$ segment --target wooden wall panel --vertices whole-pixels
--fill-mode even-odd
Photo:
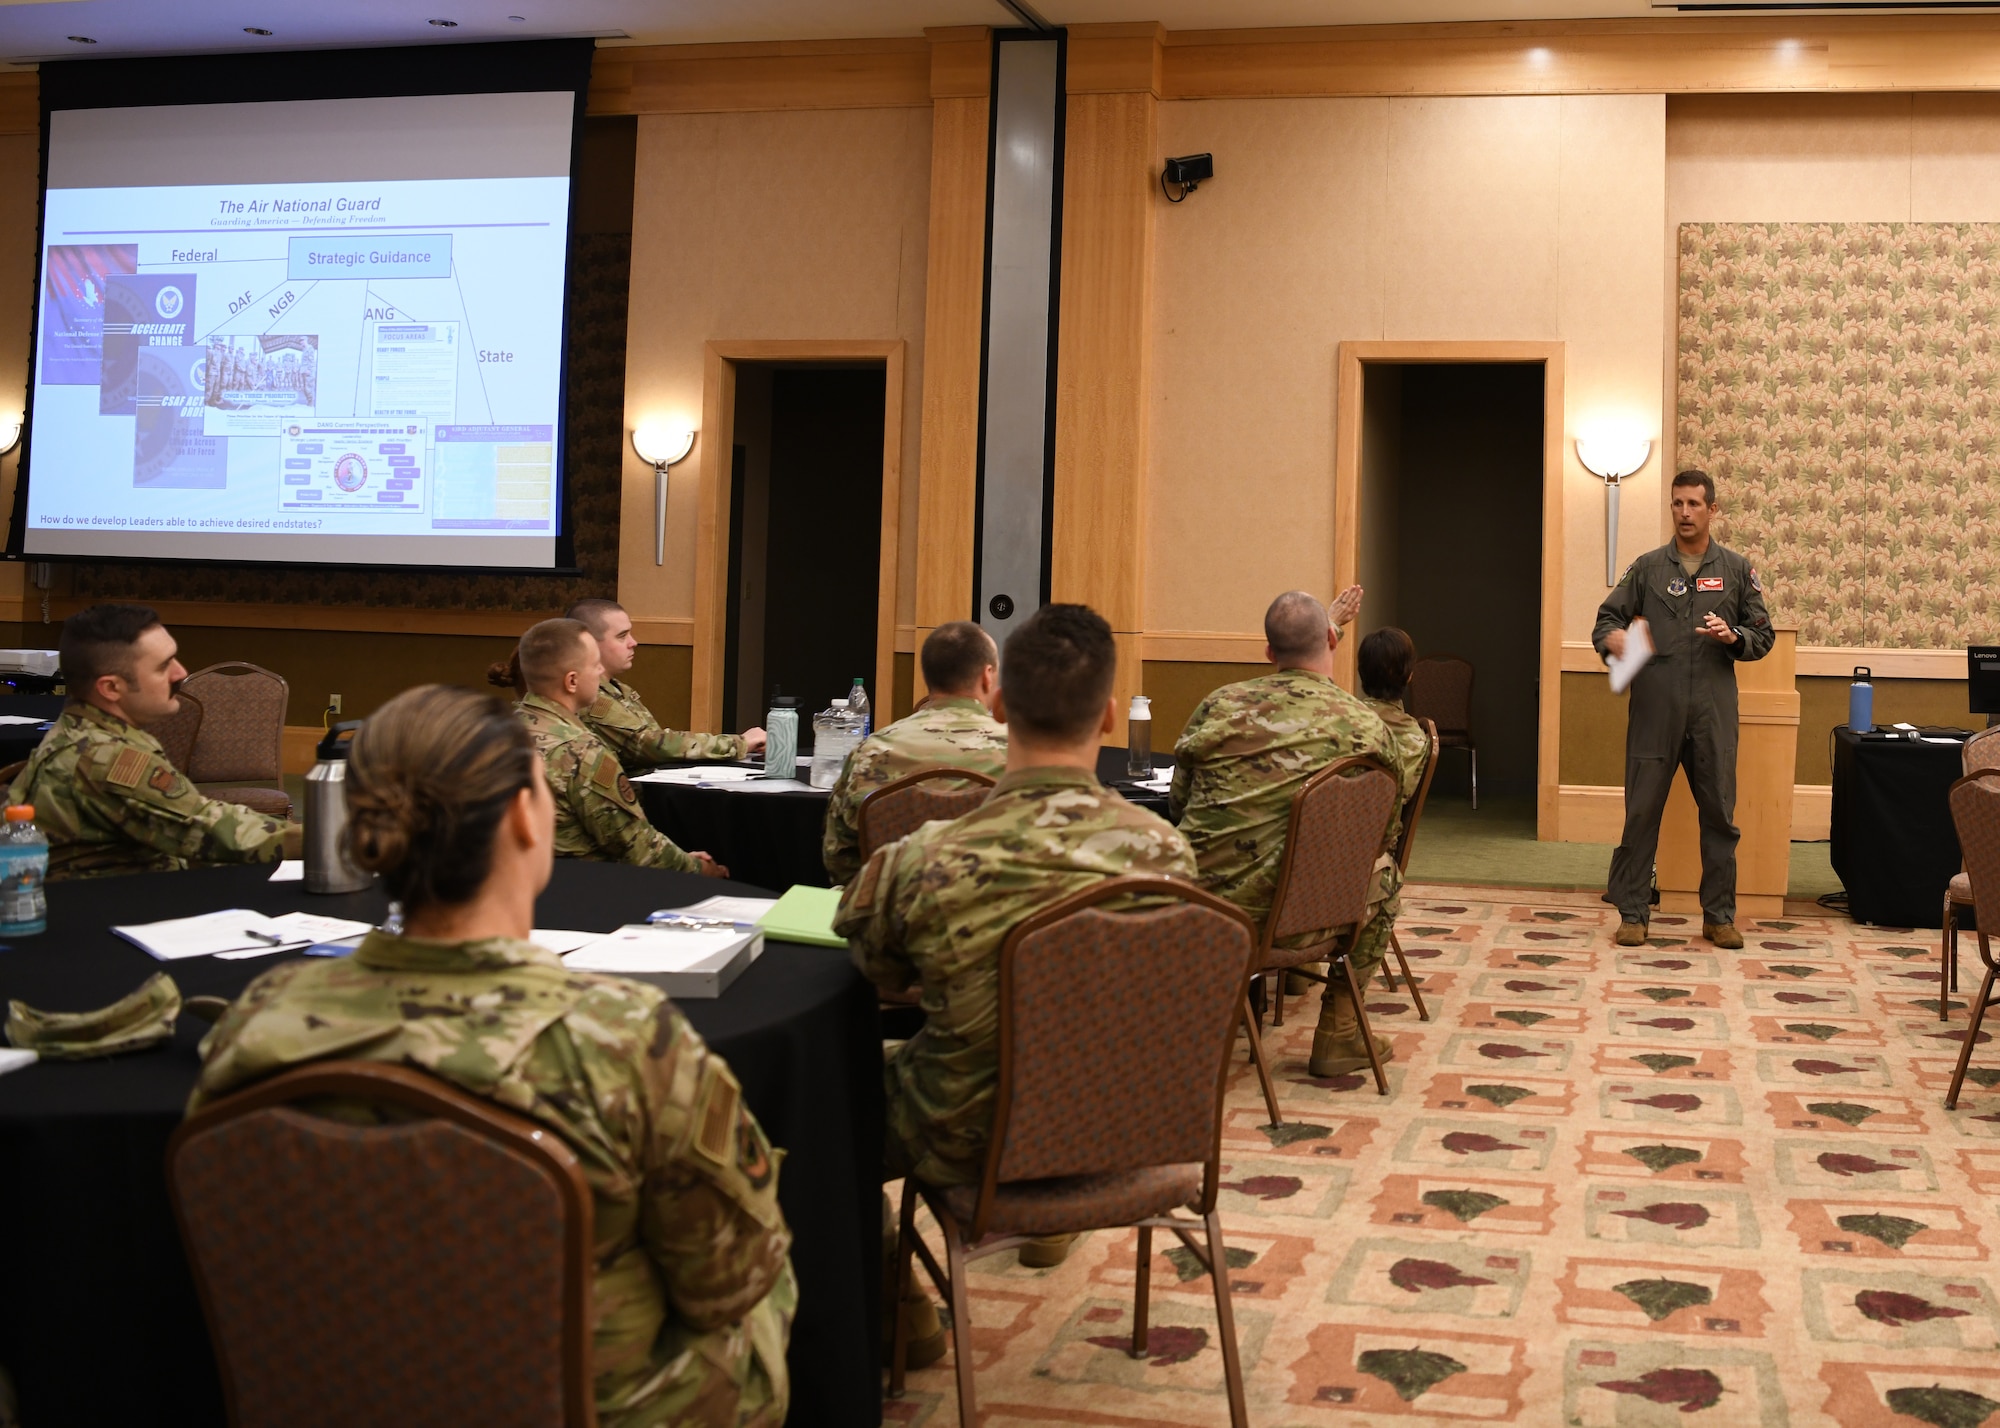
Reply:
[[[919,107],[930,104],[930,44],[924,39],[880,39],[712,45],[621,47],[598,50],[594,64],[587,111],[593,115],[616,114],[728,112],[760,110]]]
[[[0,73],[0,134],[40,134],[39,88],[37,73]]]
[[[1058,357],[1051,587],[1054,600],[1087,602],[1104,615],[1121,638],[1118,689],[1121,704],[1142,688],[1140,636],[1143,623],[1152,277],[1156,203],[1157,100],[1148,92],[1070,94],[1067,107]]]
[[[940,32],[932,81],[944,92],[934,101],[924,340],[925,350],[914,642],[919,643],[935,626],[970,616],[977,469],[989,125],[990,33],[981,29],[973,39],[956,30]],[[916,695],[924,693],[918,672]]]

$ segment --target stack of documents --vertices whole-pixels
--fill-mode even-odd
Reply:
[[[759,770],[728,765],[714,765],[676,768],[663,768],[632,776],[629,781],[700,786],[746,783],[763,777]]]
[[[778,940],[839,948],[847,947],[847,940],[834,932],[832,925],[841,897],[841,889],[796,885],[784,893],[758,920],[766,935]]]
[[[566,966],[577,970],[601,972],[631,977],[657,985],[676,999],[711,999],[720,996],[763,950],[764,935],[761,931],[676,923],[630,925],[591,941],[562,958]]]
[[[212,913],[145,924],[112,927],[111,931],[163,962],[207,955],[233,960],[304,948],[313,944],[357,937],[371,930],[368,923],[298,912],[271,917],[248,909],[228,909]]]

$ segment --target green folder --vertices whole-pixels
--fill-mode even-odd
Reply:
[[[759,924],[770,939],[845,949],[847,940],[832,931],[833,920],[841,899],[841,889],[795,885],[782,894],[774,906],[759,919]]]

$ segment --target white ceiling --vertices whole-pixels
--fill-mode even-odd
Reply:
[[[0,0],[0,58],[17,62],[83,57],[406,44],[589,35],[614,43],[654,44],[915,35],[932,25],[1017,23],[1000,0]],[[1570,18],[1657,14],[1647,0],[1025,0],[1052,24],[1156,19],[1175,29]],[[457,20],[454,29],[430,26],[432,18]],[[244,27],[268,28],[270,37],[248,35]],[[97,40],[94,46],[70,42],[74,34]]]

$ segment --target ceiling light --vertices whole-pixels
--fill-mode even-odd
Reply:
[[[250,26],[243,27],[243,32],[250,35],[268,37],[273,35],[273,31],[265,28]]]
[[[505,18],[512,22],[525,22],[526,17],[519,15],[510,15]]]
[[[427,21],[430,26],[442,28],[454,28],[458,26],[458,22],[450,19],[434,18]]]
[[[93,45],[99,42],[91,37],[79,35],[71,35],[66,37],[69,42],[87,45]]]

